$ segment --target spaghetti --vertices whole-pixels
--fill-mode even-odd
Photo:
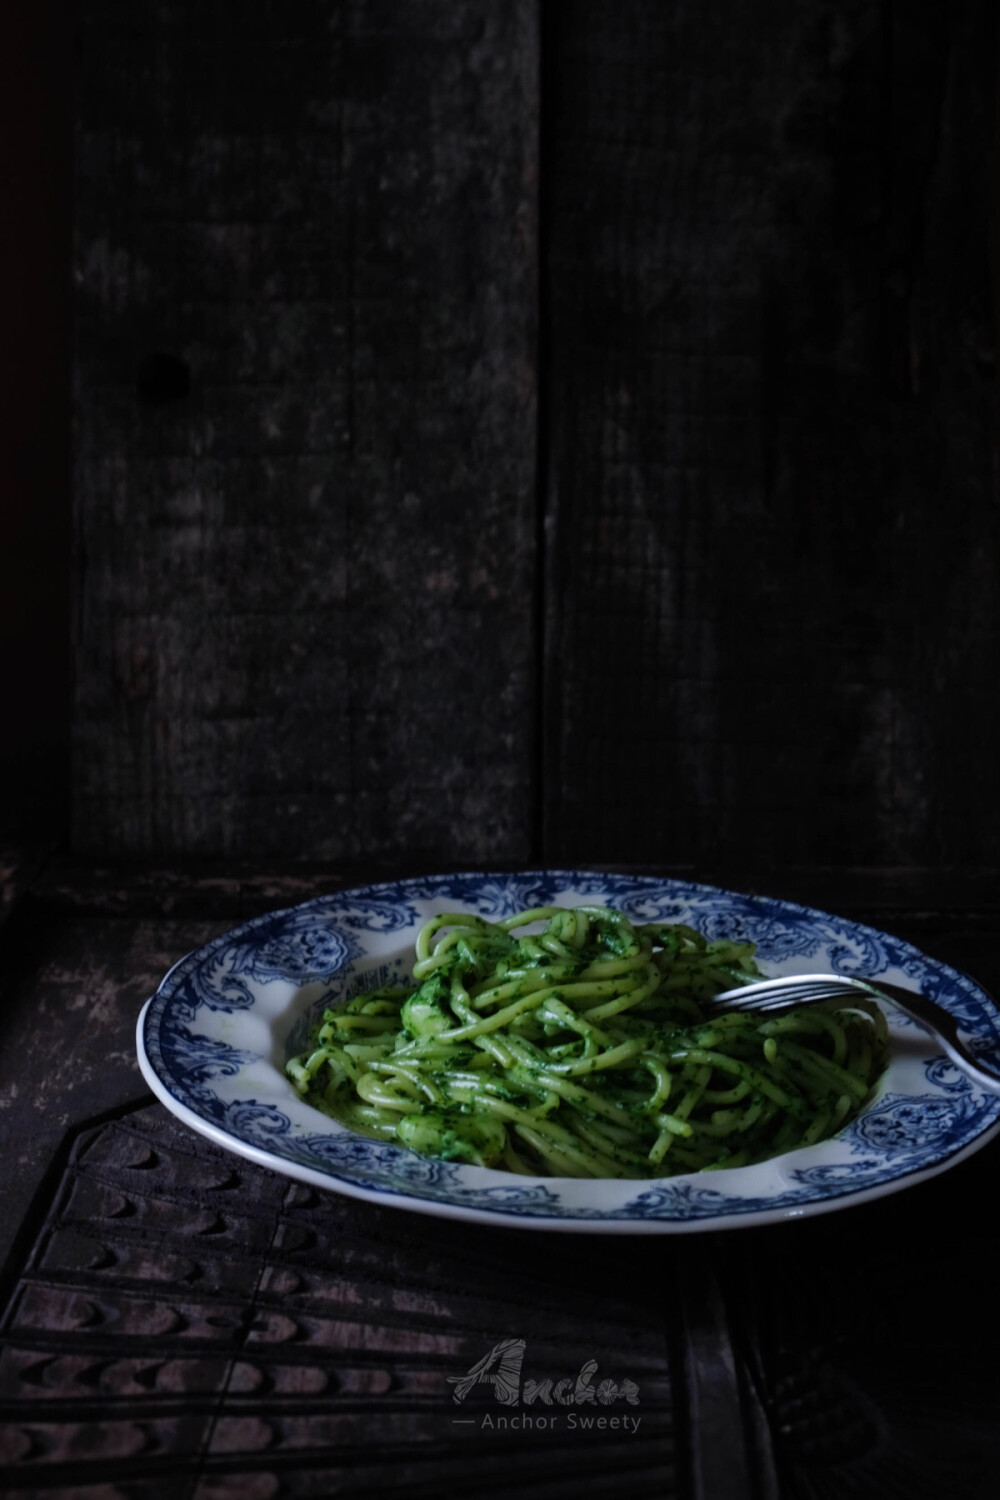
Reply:
[[[611,907],[537,908],[494,922],[469,914],[443,912],[424,924],[418,936],[412,986],[370,990],[325,1013],[306,1053],[288,1062],[287,1073],[306,1100],[360,1134],[404,1144],[425,1155],[536,1176],[641,1178],[745,1165],[816,1142],[836,1132],[863,1107],[885,1062],[886,1023],[876,1003],[863,998],[833,1001],[775,1018],[743,1012],[707,1016],[701,1004],[723,990],[759,977],[752,943],[713,940],[683,924],[634,924]]]

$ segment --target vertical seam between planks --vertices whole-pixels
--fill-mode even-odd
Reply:
[[[553,487],[551,415],[551,300],[549,254],[550,197],[549,193],[550,137],[550,79],[552,68],[551,23],[542,0],[536,0],[537,75],[536,298],[536,378],[534,511],[533,662],[534,670],[532,771],[531,860],[543,863],[548,853],[546,819],[550,758],[548,753],[549,639],[550,559],[548,541],[549,498]]]

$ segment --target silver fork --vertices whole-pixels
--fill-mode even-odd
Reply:
[[[743,1010],[776,1016],[797,1008],[833,999],[862,995],[894,1004],[935,1037],[952,1061],[988,1090],[1000,1093],[1000,1075],[977,1059],[960,1037],[955,1019],[943,1008],[922,995],[880,980],[875,983],[842,975],[812,974],[786,976],[758,981],[717,994],[706,1007],[713,1012]]]

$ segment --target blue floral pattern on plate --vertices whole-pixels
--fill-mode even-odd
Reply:
[[[450,908],[496,918],[545,904],[617,906],[636,922],[684,921],[712,936],[732,936],[756,943],[760,964],[769,973],[840,970],[919,988],[952,1011],[984,1057],[1000,1060],[1000,1012],[971,980],[892,936],[787,901],[654,877],[567,871],[527,871],[511,873],[435,875],[344,891],[256,918],[184,958],[172,968],[140,1016],[137,1038],[140,1065],[155,1094],[185,1122],[227,1147],[292,1177],[382,1203],[474,1220],[595,1232],[677,1232],[766,1222],[846,1206],[934,1174],[976,1149],[1000,1128],[1000,1097],[987,1094],[936,1052],[932,1040],[893,1009],[888,1015],[895,1044],[887,1072],[868,1109],[834,1139],[752,1167],[640,1182],[533,1179],[422,1157],[398,1145],[359,1137],[303,1103],[284,1074],[284,1061],[300,1047],[314,1018],[358,988],[408,969],[415,932],[430,915]]]

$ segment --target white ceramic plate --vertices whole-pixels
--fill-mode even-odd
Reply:
[[[406,1148],[358,1136],[301,1101],[283,1071],[286,1058],[303,1049],[309,1027],[328,1005],[409,969],[416,930],[434,912],[458,909],[497,918],[544,904],[615,906],[636,921],[683,921],[710,935],[752,940],[762,969],[770,974],[831,970],[877,978],[920,990],[954,1013],[984,1060],[1000,1063],[1000,1012],[971,980],[889,935],[792,903],[651,877],[547,871],[433,876],[349,890],[255,919],[185,957],[171,969],[140,1015],[137,1032],[139,1064],[151,1088],[177,1117],[224,1147],[297,1180],[383,1204],[481,1222],[588,1232],[684,1232],[764,1223],[850,1206],[927,1178],[981,1147],[1000,1127],[1000,1097],[986,1093],[940,1054],[928,1034],[890,1007],[891,1057],[875,1097],[864,1112],[835,1138],[754,1166],[644,1181],[537,1179],[419,1156]]]

